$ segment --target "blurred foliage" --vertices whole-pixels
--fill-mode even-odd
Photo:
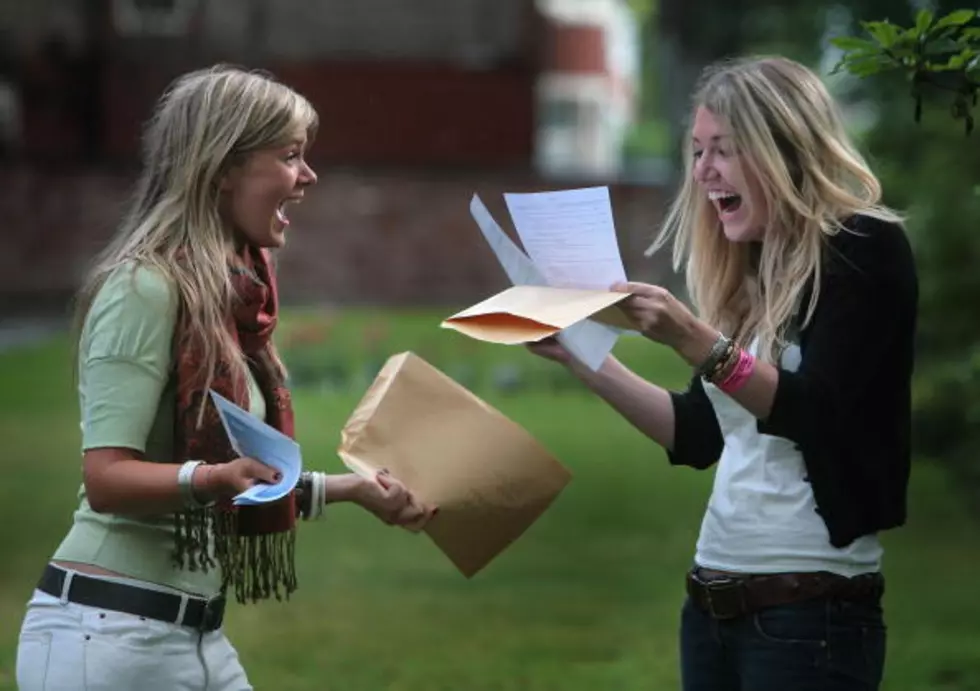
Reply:
[[[918,11],[913,26],[903,27],[889,21],[864,21],[860,24],[871,37],[840,36],[831,40],[832,44],[843,50],[844,54],[834,71],[842,69],[861,77],[868,77],[889,70],[899,70],[905,73],[911,84],[911,94],[915,102],[915,122],[921,122],[924,96],[928,88],[940,89],[952,93],[951,112],[954,118],[963,120],[968,135],[975,125],[971,110],[976,106],[980,72],[980,27],[970,25],[978,17],[975,10],[959,9],[938,18],[929,8]]]
[[[653,42],[647,39],[640,41],[638,102],[636,122],[631,126],[623,143],[623,155],[627,161],[663,156],[668,149],[669,128],[662,118],[658,118],[658,67]],[[658,4],[652,0],[629,0],[628,4],[638,27],[641,37],[649,37],[656,25]]]
[[[624,154],[628,160],[650,156],[664,156],[669,150],[670,129],[662,119],[644,119],[632,126],[623,144]]]
[[[888,21],[861,21],[862,36],[838,36],[830,42],[844,52],[834,71],[856,76],[871,88],[882,115],[868,142],[870,149],[884,152],[879,162],[891,203],[908,208],[921,278],[920,340],[916,382],[914,438],[918,452],[950,464],[971,495],[980,485],[980,467],[974,459],[980,448],[980,326],[974,301],[980,293],[980,240],[976,228],[980,215],[980,159],[972,133],[980,72],[980,17],[975,10],[957,9],[944,14],[920,9],[908,27]],[[938,106],[948,107],[947,115]]]

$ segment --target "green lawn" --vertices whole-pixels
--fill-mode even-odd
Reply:
[[[334,387],[305,388],[296,393],[299,432],[307,465],[340,472],[342,466],[334,454],[340,429],[378,362],[378,357],[410,348],[471,384],[484,398],[527,427],[571,469],[575,478],[553,506],[529,532],[473,580],[464,579],[426,537],[388,528],[353,506],[332,507],[321,523],[301,527],[300,591],[290,603],[231,608],[228,629],[258,690],[486,690],[669,689],[677,687],[676,626],[684,571],[690,559],[712,474],[667,467],[661,452],[597,400],[578,392],[553,368],[517,348],[483,346],[435,328],[439,314],[421,313],[396,316],[341,315],[324,341],[288,349],[287,358],[307,372],[332,372]],[[68,525],[79,478],[78,429],[66,343],[57,339],[49,345],[0,355],[0,436],[4,441],[6,474],[0,488],[4,563],[0,576],[0,689],[12,689],[16,633],[27,597],[42,566]],[[980,563],[980,541],[939,469],[921,463],[915,468],[911,525],[886,536],[887,612],[891,631],[886,690],[980,689],[980,601],[973,596],[974,570]],[[625,361],[664,383],[680,385],[685,374],[670,355],[641,339],[623,339],[617,351]],[[536,388],[508,393],[489,384],[514,378],[535,384]],[[343,381],[343,371],[361,371],[360,379]]]

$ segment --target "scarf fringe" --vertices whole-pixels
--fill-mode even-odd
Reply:
[[[237,528],[237,511],[211,507],[206,509],[187,510],[175,514],[175,539],[174,562],[180,568],[207,573],[212,568],[220,566],[222,573],[221,593],[233,590],[237,601],[242,604],[275,597],[277,601],[287,600],[297,588],[295,557],[296,530],[258,535],[239,535]],[[213,545],[209,544],[211,534],[214,539]]]

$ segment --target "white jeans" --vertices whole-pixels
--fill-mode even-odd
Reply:
[[[220,629],[203,635],[193,629],[122,613],[75,604],[35,590],[22,625],[17,652],[16,679],[18,691],[252,691],[235,650]]]

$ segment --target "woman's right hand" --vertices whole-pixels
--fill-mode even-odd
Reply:
[[[566,366],[570,365],[573,361],[573,357],[569,351],[554,337],[548,337],[539,341],[528,343],[526,348],[536,355],[559,363]]]
[[[194,474],[195,488],[200,488],[199,495],[217,498],[234,497],[259,483],[274,484],[280,480],[280,473],[275,469],[253,458],[241,457],[229,462],[198,466]],[[201,481],[197,482],[199,476]]]

